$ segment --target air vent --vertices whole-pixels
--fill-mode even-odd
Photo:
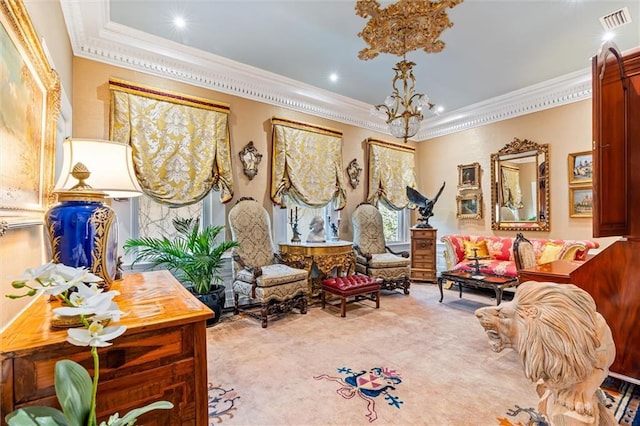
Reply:
[[[600,18],[600,21],[605,30],[612,30],[622,26],[631,22],[631,17],[628,9],[629,8],[625,7],[611,13]]]

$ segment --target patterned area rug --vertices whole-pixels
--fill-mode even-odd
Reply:
[[[408,297],[399,292],[385,294],[380,309],[358,303],[347,305],[347,318],[342,318],[336,310],[312,306],[305,315],[294,313],[274,318],[264,330],[254,318],[241,315],[224,315],[216,326],[207,329],[207,367],[209,375],[209,426],[321,426],[328,425],[443,426],[456,425],[501,426],[542,424],[535,411],[538,401],[534,385],[525,378],[519,358],[513,350],[495,353],[490,350],[485,332],[474,315],[476,308],[496,303],[485,295],[465,291],[461,298],[456,291],[440,303],[438,287],[434,285],[416,285]],[[633,426],[638,404],[637,386],[611,381],[606,387],[616,417],[624,424]]]
[[[640,386],[632,384],[616,378],[608,377],[603,384],[602,388],[605,392],[610,403],[608,406],[614,412],[614,416],[620,425],[625,425],[640,426],[640,415],[638,411],[640,404]]]
[[[605,393],[607,400],[607,406],[613,413],[615,418],[620,425],[640,426],[640,416],[638,412],[640,401],[640,387],[616,378],[608,377],[602,385],[602,389]],[[546,419],[533,408],[523,408],[517,405],[514,408],[507,411],[507,417],[498,417],[499,426],[548,426]]]
[[[209,382],[208,389],[208,399],[209,425],[221,424],[224,418],[231,419],[234,417],[234,413],[237,409],[236,402],[240,397],[237,392],[235,392],[233,388],[227,390],[219,386],[215,386]]]
[[[368,370],[355,371],[347,367],[336,368],[337,375],[322,374],[312,377],[316,380],[323,380],[338,383],[338,388],[334,391],[344,399],[353,399],[356,395],[355,403],[361,405],[363,414],[370,424],[378,419],[376,403],[382,404],[385,409],[400,409],[403,403],[398,394],[402,379],[399,372],[383,367],[374,367]],[[640,426],[640,416],[638,412],[640,401],[640,387],[609,376],[602,386],[609,402],[606,406],[612,410],[616,419],[620,425]],[[233,388],[225,389],[210,383],[208,389],[209,411],[209,426],[221,424],[225,419],[231,420],[238,409],[237,402],[241,397]],[[497,417],[499,426],[549,426],[545,418],[537,412],[535,408],[525,408],[515,405],[512,409],[506,410],[507,417]]]
[[[393,394],[397,386],[402,383],[400,373],[395,370],[382,367],[375,367],[368,370],[361,370],[355,373],[351,368],[344,367],[336,369],[338,373],[345,375],[345,378],[323,374],[313,377],[317,380],[326,380],[338,383],[340,386],[336,391],[336,393],[346,399],[351,399],[356,395],[366,403],[366,416],[369,422],[375,421],[378,417],[376,409],[376,400],[381,400],[386,401],[389,406],[399,409],[404,402],[397,396]]]

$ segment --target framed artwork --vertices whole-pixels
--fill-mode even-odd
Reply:
[[[585,151],[568,155],[568,162],[569,184],[587,184],[592,182],[592,151]]]
[[[480,189],[480,164],[476,162],[471,164],[465,165],[458,165],[458,189]]]
[[[462,219],[478,219],[482,218],[482,194],[466,194],[464,195],[460,195],[456,197],[457,203],[457,218]]]
[[[0,122],[0,139],[2,143],[0,159],[0,222],[8,227],[43,223],[44,212],[54,200],[53,189],[54,161],[56,122],[59,111],[60,85],[57,74],[52,70],[22,2],[12,1],[1,1],[0,7],[0,91],[2,102],[2,118]]]
[[[570,212],[570,217],[592,217],[593,201],[592,187],[570,187],[569,190]]]

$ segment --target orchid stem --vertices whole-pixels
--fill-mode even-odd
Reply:
[[[94,370],[92,391],[91,400],[91,409],[88,420],[88,426],[93,426],[97,425],[96,414],[96,403],[97,391],[99,376],[99,358],[96,346],[92,346],[91,351],[94,363]]]

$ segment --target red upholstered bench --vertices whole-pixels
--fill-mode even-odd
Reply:
[[[376,302],[376,310],[380,306],[380,290],[382,279],[378,279],[363,275],[349,275],[342,277],[333,277],[324,279],[321,284],[322,290],[322,307],[324,310],[326,303],[326,293],[330,293],[341,298],[341,317],[346,317],[346,308],[347,298],[355,296],[355,302],[365,298]]]

